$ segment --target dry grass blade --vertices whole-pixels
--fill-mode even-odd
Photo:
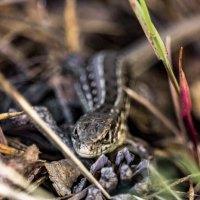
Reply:
[[[18,33],[20,30],[20,34],[32,40],[37,42],[41,42],[42,44],[49,45],[49,47],[55,47],[57,44],[62,51],[66,50],[65,46],[63,42],[63,37],[61,33],[56,31],[56,29],[52,27],[50,27],[44,26],[39,23],[35,22],[29,18],[13,16],[14,15],[4,15],[0,13],[0,27],[2,27],[8,30],[12,30],[11,27],[15,27],[15,30],[18,30]]]
[[[82,32],[89,33],[97,33],[111,35],[115,36],[119,36],[123,34],[124,34],[124,30],[122,30],[118,23],[114,22],[105,21],[105,20],[91,19],[86,19],[88,20],[83,19],[79,19],[79,21],[80,27]]]
[[[182,138],[185,144],[186,144],[186,131],[184,126],[183,121],[180,115],[180,108],[179,97],[176,92],[175,89],[172,84],[171,80],[168,78],[169,85],[170,89],[170,93],[171,93],[172,100],[174,107],[175,112],[178,123],[179,129],[181,130],[180,133],[182,134]],[[168,58],[171,65],[173,68],[172,64],[171,49],[171,37],[167,36],[166,39],[166,46],[168,53]]]
[[[69,52],[79,52],[80,50],[79,32],[78,24],[77,22],[76,5],[76,0],[66,0],[65,3],[64,19],[65,21],[65,33],[66,45]]]
[[[194,192],[194,188],[192,183],[190,181],[189,194],[189,200],[194,200],[194,195],[195,197]]]
[[[22,95],[20,95],[3,75],[4,74],[0,74],[0,84],[7,94],[14,99],[16,103],[17,103],[21,106],[24,111],[41,130],[45,137],[47,137],[52,143],[58,147],[65,157],[69,157],[79,168],[83,174],[87,177],[89,181],[96,185],[108,199],[112,198],[110,196],[96,179],[91,174],[78,158],[74,155],[71,151],[62,141],[56,133],[47,126],[45,122],[41,119],[37,113],[25,99]]]
[[[25,112],[14,112],[12,113],[1,113],[0,116],[0,120],[4,120],[7,119],[18,116],[23,114]]]
[[[138,196],[133,195],[133,197],[137,200],[146,200]]]
[[[19,3],[25,2],[28,0],[1,0],[0,5],[0,6],[4,6],[5,5]]]
[[[141,104],[142,105],[144,106],[151,112],[170,130],[177,136],[177,138],[181,139],[180,136],[179,131],[173,123],[167,118],[152,104],[144,98],[132,90],[128,88],[125,88],[125,90],[130,97]]]
[[[10,155],[20,154],[22,152],[14,148],[8,146],[4,144],[1,144],[0,142],[0,153]]]
[[[6,178],[15,184],[18,185],[23,188],[26,189],[29,187],[29,182],[17,172],[14,170],[13,169],[13,168],[7,166],[1,162],[0,163],[0,173],[1,177],[5,177]]]
[[[3,197],[12,199],[21,200],[44,200],[48,198],[40,198],[34,197],[29,195],[24,192],[20,192],[13,189],[9,186],[5,185],[7,184],[1,184],[0,182],[0,196]]]
[[[1,54],[2,54],[7,57],[13,62],[17,64],[16,65],[21,67],[24,68],[29,65],[30,65],[29,61],[26,59],[23,53],[12,45],[10,42],[12,39],[12,38],[16,32],[11,32],[0,40],[0,50]]]
[[[8,144],[8,142],[0,126],[0,143],[6,145]]]
[[[34,186],[35,185],[31,184],[22,176],[16,171],[12,168],[8,166],[1,162],[0,163],[0,176],[6,179],[7,179],[16,185],[17,185],[24,189],[29,193],[33,193],[34,192],[35,195],[39,196],[40,193],[40,196],[51,198],[52,196],[48,193],[42,189],[40,188],[34,188],[37,190],[33,191]],[[1,190],[0,193],[1,195]]]

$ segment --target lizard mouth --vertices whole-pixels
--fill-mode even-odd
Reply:
[[[104,145],[96,146],[93,144],[79,144],[81,145],[74,144],[74,148],[77,154],[82,157],[87,158],[94,158],[100,156],[100,155],[108,153],[114,150],[119,145],[108,144]]]
[[[73,145],[76,152],[79,156],[86,158],[92,158],[97,157],[103,154],[110,152],[110,147],[112,146],[111,144],[103,145],[101,143],[100,147],[99,145],[91,144],[78,144],[77,141],[73,140]]]
[[[95,149],[93,149],[93,145],[89,144],[80,144],[77,150],[77,152],[81,157],[90,158],[95,157],[97,156],[95,152],[94,154]]]

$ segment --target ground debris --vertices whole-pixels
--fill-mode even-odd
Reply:
[[[45,163],[45,166],[49,174],[49,177],[52,182],[53,182],[53,186],[60,197],[61,196],[69,195],[72,193],[71,190],[72,187],[75,182],[80,175],[80,170],[79,172],[78,168],[74,167],[71,161],[66,159],[58,161],[56,161],[49,163]]]
[[[42,162],[38,160],[39,152],[38,147],[37,149],[36,145],[32,145],[28,147],[27,148],[24,153],[22,153],[14,155],[6,155],[1,157],[3,162],[7,165],[11,167],[20,173],[24,175],[26,174],[27,175],[33,170],[36,164],[42,163]]]
[[[41,171],[43,167],[44,163],[43,161],[39,160],[39,151],[36,145],[31,145],[24,150],[26,151],[19,151],[19,153],[13,155],[1,154],[0,159],[1,163],[11,168],[15,171],[19,173],[21,175],[26,178],[28,184],[36,180],[39,180],[41,175]],[[20,189],[21,190],[22,189],[21,186],[17,186],[15,181],[13,175],[8,178],[7,175],[5,175],[0,176],[0,183],[6,183],[4,184],[12,187],[10,188],[14,188],[18,190]],[[38,183],[37,188],[39,185]]]

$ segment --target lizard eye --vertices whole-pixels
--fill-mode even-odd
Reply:
[[[109,132],[108,132],[103,140],[103,143],[108,143],[109,142],[110,134]]]

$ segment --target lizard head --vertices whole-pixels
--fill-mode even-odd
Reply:
[[[112,151],[116,148],[123,143],[125,136],[122,130],[120,131],[121,127],[119,122],[116,117],[111,116],[111,114],[99,113],[92,113],[92,116],[89,112],[80,118],[76,124],[74,130],[72,134],[72,141],[75,151],[82,157],[90,158],[99,156],[99,155],[111,152]]]

